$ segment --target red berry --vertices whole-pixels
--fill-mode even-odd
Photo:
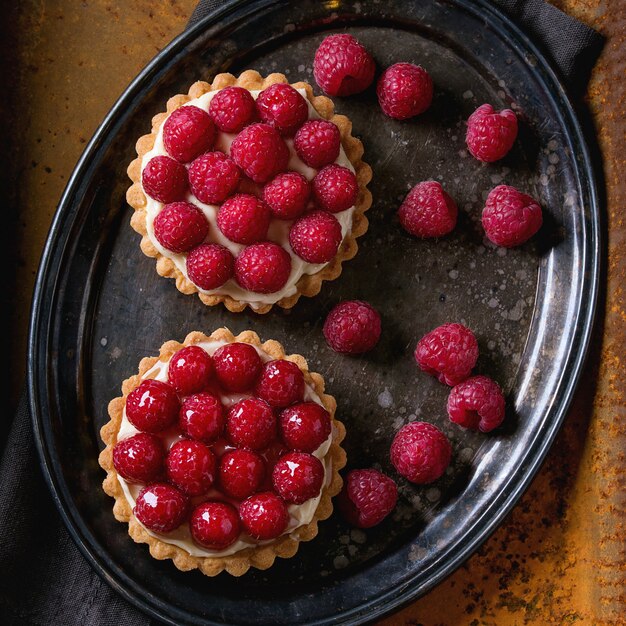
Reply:
[[[126,400],[126,414],[129,421],[138,429],[145,432],[156,433],[170,426],[176,419],[179,408],[179,401],[174,387],[167,383],[155,380],[149,379],[141,382],[139,386],[129,394]]]
[[[294,405],[283,410],[279,416],[279,427],[282,439],[289,449],[312,453],[326,441],[331,433],[331,421],[329,413],[321,406],[315,402],[310,401]]]
[[[113,464],[118,474],[128,481],[146,483],[156,479],[162,470],[165,454],[160,438],[155,435],[147,433],[139,433],[117,442],[113,449]]]
[[[247,194],[237,194],[222,204],[217,214],[217,224],[222,233],[233,242],[243,244],[251,244],[266,239],[271,217],[271,213],[268,206],[260,199],[253,195]]]
[[[510,186],[500,185],[491,190],[487,198],[485,207],[482,213],[482,224],[489,239],[496,245],[509,248],[523,244],[539,230],[543,222],[541,205],[531,197]]]
[[[258,450],[267,446],[276,436],[276,419],[270,405],[262,399],[252,397],[244,399],[238,402],[229,410],[226,427],[229,439],[236,446],[253,450]]]
[[[337,213],[345,210],[355,205],[358,194],[358,185],[356,177],[353,172],[346,168],[335,164],[331,164],[326,166],[318,172],[312,182],[313,196],[319,207],[332,213]]]
[[[280,246],[271,242],[264,242],[248,246],[238,256],[235,263],[235,279],[241,287],[252,292],[265,294],[280,291],[286,284],[291,272],[291,258],[288,252]]]
[[[190,164],[188,172],[190,186],[193,193],[200,201],[206,204],[219,204],[235,192],[240,180],[240,171],[236,164],[224,153],[217,151],[203,154],[197,158]]]
[[[182,201],[168,204],[158,213],[153,222],[154,235],[158,242],[166,249],[175,253],[184,253],[201,243],[207,236],[209,229],[209,223],[200,209],[191,203]]]
[[[475,336],[469,328],[457,323],[448,323],[436,328],[420,339],[415,350],[414,356],[420,368],[427,373],[437,377],[440,382],[452,386],[457,384],[469,376],[478,358],[479,350]]]
[[[209,107],[209,114],[218,128],[224,132],[229,133],[237,133],[250,123],[254,117],[255,113],[255,103],[254,99],[248,90],[235,86],[230,86],[218,91],[211,100]]]
[[[224,345],[217,349],[213,355],[213,359],[216,377],[222,387],[231,392],[245,392],[253,387],[261,371],[262,365],[261,359],[255,348],[249,344],[236,342]]]
[[[343,238],[341,226],[337,219],[329,212],[317,210],[306,214],[298,219],[292,226],[289,232],[289,242],[294,252],[305,261],[316,264],[325,263],[331,260],[336,255]]]
[[[339,129],[334,123],[324,120],[309,120],[300,127],[294,138],[294,146],[297,154],[304,163],[312,168],[319,169],[326,165],[333,163],[339,157],[341,142],[341,137]]]
[[[315,80],[324,92],[332,96],[347,96],[364,91],[373,82],[375,71],[375,62],[367,50],[353,36],[346,34],[335,34],[325,38],[317,49],[314,60],[314,72]]]
[[[205,443],[213,443],[221,434],[225,425],[224,409],[220,400],[215,394],[205,392],[189,396],[182,404],[179,414],[179,427],[182,433],[193,439],[199,440]]]
[[[159,533],[167,533],[173,531],[181,525],[187,516],[189,505],[188,498],[176,488],[166,483],[154,483],[143,488],[137,498],[133,512],[138,521],[151,531]]]
[[[181,163],[187,163],[213,146],[216,134],[214,123],[205,111],[193,105],[180,107],[171,113],[163,125],[163,142],[168,154]]]
[[[210,355],[204,350],[198,346],[193,345],[181,349],[172,356],[168,368],[168,380],[170,384],[174,386],[177,392],[181,395],[188,395],[200,391],[206,387],[213,372],[213,364]]]
[[[377,85],[377,96],[383,113],[392,118],[400,120],[404,120],[422,113],[428,109],[432,101],[433,95],[433,84],[430,75],[420,66],[408,63],[397,63],[386,69],[380,78]]]
[[[476,429],[486,433],[500,426],[505,416],[505,400],[500,386],[490,378],[480,375],[471,377],[453,387],[449,396],[447,406],[448,414],[451,421],[465,428]]]
[[[166,459],[167,474],[169,481],[186,494],[190,496],[199,496],[207,493],[212,486],[216,476],[216,462],[214,454],[207,445],[198,441],[190,440],[180,440],[172,445]]]
[[[225,494],[237,500],[243,500],[258,491],[263,481],[265,474],[265,465],[262,457],[252,451],[239,449],[226,452],[220,459],[219,468],[220,485]]]
[[[184,199],[188,186],[187,170],[184,166],[168,156],[161,155],[153,157],[146,165],[142,172],[142,185],[144,190],[147,195],[156,200],[163,203],[169,203]]]
[[[372,350],[378,342],[381,334],[381,319],[379,314],[369,303],[362,301],[345,301],[333,308],[326,318],[323,328],[323,333],[329,346],[336,352],[348,354],[360,354]]]
[[[426,181],[415,185],[408,194],[398,210],[398,214],[402,227],[412,235],[423,238],[444,236],[453,230],[456,224],[458,211],[455,202],[443,189],[440,183],[433,181]]]
[[[307,102],[297,90],[288,84],[284,83],[276,83],[261,91],[256,101],[257,110],[262,121],[272,126],[282,133],[288,135],[292,134],[306,121],[309,112]]]
[[[450,443],[446,437],[441,431],[431,424],[423,422],[413,422],[406,425],[396,434],[391,447],[391,461],[398,472],[410,481],[417,484],[426,484],[434,481],[443,475],[451,460],[452,450]]]
[[[305,177],[296,172],[287,172],[278,175],[263,188],[263,198],[265,202],[269,207],[274,217],[287,220],[295,219],[303,213],[309,201],[311,191],[309,183]]]
[[[370,528],[380,523],[395,507],[398,495],[396,483],[389,477],[375,469],[351,470],[345,479],[342,491],[337,500],[339,508],[345,518],[351,525],[361,528]]]
[[[256,183],[264,183],[280,172],[286,170],[289,159],[289,150],[279,132],[267,124],[254,124],[244,128],[236,137],[231,144],[230,153],[231,157],[250,179]]]
[[[466,142],[470,153],[477,159],[484,162],[494,162],[504,157],[512,147],[517,136],[518,128],[517,118],[514,112],[509,109],[495,111],[490,104],[483,104],[476,109],[469,118],[467,124]]]
[[[233,544],[240,535],[240,524],[238,512],[232,505],[224,502],[215,502],[209,501],[198,505],[191,514],[189,524],[191,533],[195,542],[206,548],[214,550],[222,550]]]
[[[299,452],[291,452],[282,456],[275,466],[272,475],[273,484],[276,491],[287,504],[301,504],[320,494],[324,480],[324,468],[319,459],[310,454]]]
[[[282,359],[270,361],[264,364],[261,374],[256,386],[256,394],[274,408],[283,408],[303,400],[305,383],[303,374],[297,364],[291,361]]]
[[[235,259],[230,251],[225,247],[219,244],[211,243],[213,244],[203,244],[190,251],[186,260],[186,267],[189,278],[192,282],[202,289],[207,290],[217,289],[233,276],[234,272]]]
[[[267,492],[251,496],[241,504],[239,511],[241,521],[244,528],[251,537],[257,540],[269,540],[277,538],[286,530],[289,520],[289,514],[286,505],[279,497],[272,493]]]

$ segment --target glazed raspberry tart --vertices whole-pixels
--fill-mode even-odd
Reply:
[[[157,259],[156,269],[160,275],[175,279],[178,290],[186,294],[197,293],[205,305],[223,304],[235,313],[247,307],[264,314],[275,304],[290,309],[302,295],[313,296],[319,292],[323,281],[335,279],[341,272],[342,262],[355,256],[358,247],[355,239],[367,231],[368,222],[364,214],[371,204],[371,195],[366,186],[371,178],[371,168],[362,161],[363,144],[351,135],[352,124],[347,117],[335,114],[333,102],[325,96],[314,96],[311,86],[301,81],[290,86],[283,74],[272,74],[263,79],[256,71],[245,71],[237,78],[229,74],[218,74],[212,83],[195,82],[186,95],[176,95],[167,102],[167,112],[154,116],[152,132],[138,139],[137,157],[127,169],[132,182],[126,198],[135,211],[130,224],[142,236],[141,249],[147,255]]]

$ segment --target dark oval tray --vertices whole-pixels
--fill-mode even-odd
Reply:
[[[309,1],[294,3],[261,1],[229,5],[180,36],[154,59],[125,92],[90,142],[67,187],[54,220],[37,281],[30,338],[29,391],[35,432],[44,471],[64,520],[78,546],[101,575],[125,597],[149,613],[170,623],[287,624],[354,623],[375,619],[424,593],[465,560],[504,518],[536,472],[564,416],[579,374],[590,332],[598,280],[598,206],[587,149],[564,89],[534,46],[492,5],[461,0],[326,2]],[[112,501],[101,490],[99,427],[107,420],[106,407],[143,356],[155,354],[164,339],[182,339],[189,330],[210,331],[224,324],[236,332],[249,327],[308,357],[312,368],[324,374],[349,433],[346,442],[350,467],[377,465],[392,473],[387,452],[395,430],[415,417],[436,423],[451,437],[456,455],[447,476],[423,489],[400,481],[401,500],[393,517],[368,532],[352,531],[336,516],[321,525],[318,539],[302,546],[295,557],[237,579],[222,574],[213,580],[150,558],[145,545],[136,545],[112,516]],[[437,89],[434,104],[424,116],[401,124],[382,116],[372,91],[353,99],[336,99],[337,110],[350,116],[374,171],[369,232],[361,239],[359,255],[315,299],[302,299],[290,313],[276,310],[265,316],[229,313],[221,307],[207,308],[155,274],[154,262],[141,254],[124,197],[135,142],[170,95],[186,90],[191,82],[224,71],[281,71],[294,80],[311,79],[313,50],[327,32],[348,30],[373,51],[380,68],[400,60],[420,62],[431,72]],[[445,405],[448,389],[415,368],[411,352],[418,338],[438,324],[452,320],[464,322],[477,332],[482,353],[477,370],[495,377],[507,390],[510,410],[504,427],[489,437],[464,431],[447,422]],[[478,220],[486,191],[504,180],[538,197],[546,210],[546,224],[532,244],[508,252],[484,244]],[[398,227],[394,211],[412,183],[429,178],[440,179],[461,208],[460,224],[452,235],[440,241],[416,241]],[[384,331],[380,345],[369,355],[355,359],[336,355],[327,348],[321,333],[321,320],[332,305],[345,298],[366,298],[382,311]],[[463,120],[482,102],[518,106],[522,120],[520,138],[511,154],[498,164],[483,166],[465,154]]]

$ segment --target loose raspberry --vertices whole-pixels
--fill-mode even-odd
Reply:
[[[179,413],[179,427],[182,433],[193,439],[208,443],[214,442],[221,434],[224,428],[225,421],[224,408],[218,396],[205,392],[192,395],[185,399]]]
[[[317,83],[326,94],[333,96],[347,96],[364,91],[373,81],[376,67],[373,58],[362,44],[352,36],[348,34],[335,34],[325,38],[317,49],[314,59],[314,76]]]
[[[480,375],[471,377],[452,388],[448,399],[447,408],[450,420],[465,428],[476,429],[482,432],[488,432],[500,426],[505,416],[505,400],[500,386],[490,378]]]
[[[272,126],[284,135],[291,135],[304,123],[308,116],[308,106],[306,101],[296,89],[285,83],[276,83],[261,91],[256,101],[257,110],[262,121]]]
[[[150,379],[142,381],[140,385],[127,396],[126,403],[126,414],[130,422],[138,429],[145,432],[154,433],[159,432],[172,424],[176,419],[179,409],[179,401],[174,387],[167,383]]]
[[[338,157],[340,152],[341,138],[340,131],[334,123],[324,120],[309,120],[300,127],[294,138],[294,146],[297,154],[304,163],[312,168],[319,169],[326,165],[333,163]]]
[[[389,477],[375,469],[351,470],[345,479],[342,491],[337,500],[339,508],[344,517],[351,525],[361,528],[370,528],[380,523],[395,507],[398,495],[396,483]]]
[[[220,485],[225,494],[237,500],[243,500],[258,491],[263,481],[265,474],[265,465],[261,456],[249,450],[237,449],[226,452],[220,459],[219,468]]]
[[[413,422],[404,426],[395,436],[390,451],[392,463],[399,473],[413,483],[422,484],[433,482],[443,475],[451,460],[452,450],[450,443],[444,434],[437,428],[431,424],[424,422]]]
[[[204,350],[198,346],[193,345],[181,349],[172,356],[168,366],[168,380],[175,388],[180,395],[188,395],[202,390],[206,387],[213,372],[213,365],[211,356]]]
[[[286,170],[289,159],[289,150],[279,132],[268,124],[254,124],[244,128],[235,138],[231,145],[230,154],[235,163],[241,168],[248,177],[258,184],[266,182],[280,172]]]
[[[302,400],[304,393],[304,375],[296,363],[283,359],[265,362],[255,389],[258,396],[275,408],[283,408]]]
[[[271,242],[263,242],[246,247],[238,256],[235,263],[235,279],[242,288],[252,292],[265,294],[280,291],[288,281],[291,271],[291,258],[288,252],[280,246]]]
[[[153,224],[155,238],[164,248],[175,253],[184,253],[201,243],[207,236],[209,229],[209,223],[200,209],[189,202],[175,202],[165,205],[155,218]]]
[[[154,483],[143,488],[137,498],[133,512],[138,521],[144,526],[153,532],[166,533],[173,531],[181,525],[187,516],[189,505],[188,498],[176,488],[166,483]]]
[[[299,452],[291,452],[282,456],[275,466],[272,475],[273,484],[276,491],[287,504],[301,504],[319,495],[324,481],[324,468],[319,459],[310,454]]]
[[[289,232],[289,242],[294,252],[301,258],[310,263],[318,264],[328,262],[336,255],[343,238],[341,226],[337,219],[329,212],[317,210],[306,214],[298,219],[292,226]]]
[[[156,200],[163,203],[169,203],[184,199],[188,186],[187,170],[184,166],[168,156],[161,155],[153,157],[142,171],[142,185],[144,190],[147,195]]]
[[[188,172],[190,186],[193,193],[200,201],[206,204],[219,204],[235,192],[240,180],[240,171],[236,164],[224,153],[217,151],[203,154],[197,158],[190,164]]]
[[[509,248],[523,244],[539,230],[543,222],[541,206],[531,197],[510,186],[501,185],[496,187],[489,193],[482,214],[482,224],[489,239],[496,245]]]
[[[332,213],[337,213],[345,210],[353,206],[356,202],[358,194],[358,185],[356,177],[353,172],[346,168],[335,164],[331,164],[320,170],[312,181],[312,185],[313,195],[319,207]]]
[[[206,548],[214,550],[222,550],[233,544],[240,535],[240,524],[238,512],[232,505],[224,502],[210,502],[199,504],[191,513],[189,525],[191,533],[195,542]]]
[[[168,154],[181,163],[189,162],[212,147],[216,136],[216,127],[206,111],[192,105],[180,107],[171,113],[163,125],[163,142]]]
[[[252,388],[261,372],[262,364],[260,356],[252,345],[244,343],[235,342],[219,347],[213,355],[216,378],[224,389],[231,392],[243,392]]]
[[[203,244],[190,251],[186,260],[186,267],[188,275],[191,281],[203,290],[212,290],[220,287],[233,276],[234,272],[235,260],[231,252],[225,247],[219,244]]]
[[[113,464],[118,474],[128,481],[133,482],[147,483],[156,479],[162,470],[165,454],[160,438],[155,435],[147,433],[139,433],[117,442],[113,449]]]
[[[285,409],[279,414],[279,427],[282,439],[288,448],[299,451],[312,453],[323,443],[327,440],[331,433],[331,421],[329,413],[321,406],[315,402],[304,402]]]
[[[229,86],[217,92],[211,100],[209,107],[209,114],[218,128],[222,131],[228,133],[236,133],[240,131],[253,120],[256,111],[254,99],[248,90],[235,86]]]
[[[270,405],[262,399],[252,397],[244,399],[238,402],[229,410],[227,420],[227,431],[230,441],[236,446],[254,450],[258,450],[265,447],[276,438],[276,419]]]
[[[296,172],[287,172],[278,175],[263,188],[263,198],[265,202],[269,207],[275,218],[287,220],[295,219],[303,213],[309,201],[311,192],[309,183],[305,177]]]
[[[412,235],[423,238],[444,236],[452,231],[456,224],[458,211],[455,202],[443,189],[440,183],[433,181],[426,181],[415,185],[408,194],[398,210],[398,214],[402,227]]]
[[[233,242],[243,244],[251,244],[266,238],[271,218],[270,208],[260,199],[253,195],[247,194],[237,194],[222,204],[217,214],[217,224],[222,233]]]
[[[180,440],[172,445],[166,459],[167,474],[169,481],[186,494],[190,496],[199,496],[207,493],[212,486],[216,476],[216,461],[213,453],[208,446],[198,441],[190,440]]]
[[[286,530],[289,520],[289,514],[285,503],[273,493],[266,492],[251,496],[241,504],[239,511],[241,521],[244,528],[251,537],[257,540],[269,540],[277,538]]]
[[[431,77],[423,67],[408,63],[397,63],[386,69],[380,78],[377,85],[377,97],[383,113],[394,119],[404,120],[422,113],[428,109],[431,104],[433,96],[433,85]]]
[[[466,142],[470,153],[477,159],[484,162],[494,162],[504,157],[511,149],[517,136],[518,128],[517,118],[514,112],[509,109],[495,111],[490,104],[483,104],[472,113],[467,122]]]
[[[369,303],[362,301],[345,301],[333,308],[326,318],[323,328],[323,333],[330,347],[336,352],[348,354],[360,354],[372,350],[378,342],[381,334],[381,319],[379,314]]]
[[[466,379],[475,365],[479,354],[478,344],[474,335],[470,329],[458,323],[448,323],[436,328],[420,339],[414,353],[415,359],[420,368],[427,373],[437,377],[440,382],[453,386]]]

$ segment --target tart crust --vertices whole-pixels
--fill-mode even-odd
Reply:
[[[339,472],[346,464],[346,455],[340,444],[345,436],[345,426],[335,418],[336,402],[334,397],[324,393],[324,379],[320,374],[309,371],[307,361],[299,354],[286,355],[281,344],[273,340],[262,343],[257,334],[246,330],[235,337],[227,328],[220,328],[208,336],[200,332],[190,332],[182,344],[176,341],[168,341],[161,346],[159,357],[146,357],[140,361],[138,374],[126,379],[122,384],[123,396],[113,399],[108,406],[110,421],[101,428],[100,434],[106,446],[99,456],[99,463],[107,473],[103,486],[104,491],[115,500],[113,511],[117,521],[128,522],[128,533],[136,543],[148,543],[151,556],[159,560],[170,559],[180,571],[198,569],[207,576],[214,576],[225,570],[233,576],[243,575],[252,567],[262,570],[269,568],[277,557],[290,558],[297,552],[300,541],[309,541],[318,534],[318,522],[328,518],[333,510],[332,497],[338,494],[342,487],[343,482]],[[126,398],[143,380],[142,376],[159,361],[168,361],[180,348],[206,341],[242,342],[251,344],[261,349],[274,359],[286,359],[297,364],[304,374],[305,382],[315,390],[332,419],[333,437],[328,453],[330,461],[331,476],[322,490],[320,500],[310,523],[299,527],[269,543],[242,550],[229,556],[199,557],[191,555],[180,547],[165,542],[149,534],[136,519],[124,494],[112,461],[112,452],[121,425]]]
[[[177,94],[167,101],[167,112],[159,113],[152,118],[152,133],[142,136],[136,143],[137,158],[132,161],[127,171],[133,183],[126,193],[127,201],[135,210],[130,222],[133,229],[142,236],[140,247],[145,255],[156,258],[156,268],[159,275],[175,279],[177,289],[186,295],[196,293],[205,305],[212,306],[222,303],[232,312],[242,312],[248,305],[255,313],[268,313],[274,304],[263,304],[257,308],[226,295],[210,295],[202,293],[175,265],[171,259],[160,254],[147,236],[146,219],[146,198],[141,185],[141,163],[143,156],[153,148],[160,127],[170,113],[189,101],[211,91],[216,91],[232,85],[240,86],[249,90],[262,90],[275,83],[288,83],[287,78],[283,74],[273,73],[264,78],[256,71],[246,70],[238,78],[228,73],[217,74],[212,83],[200,81],[193,84],[187,94]],[[359,189],[352,220],[352,227],[347,233],[335,257],[316,273],[302,275],[296,284],[296,293],[278,300],[276,304],[285,309],[293,307],[301,295],[312,297],[318,294],[324,280],[333,280],[341,274],[343,262],[354,257],[358,249],[356,238],[363,235],[368,229],[368,221],[364,213],[371,207],[372,197],[366,186],[372,178],[372,168],[362,161],[363,147],[361,141],[351,135],[352,123],[346,116],[334,114],[334,103],[326,96],[315,96],[311,86],[305,82],[292,83],[293,88],[305,90],[309,101],[321,117],[334,123],[340,130],[342,145],[347,157],[354,167]]]

